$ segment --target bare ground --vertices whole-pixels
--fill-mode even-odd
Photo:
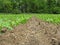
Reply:
[[[7,32],[1,31],[4,33],[0,35],[0,45],[60,45],[60,25],[57,25],[43,21],[34,17],[32,17],[32,18],[28,20],[26,24],[22,24],[17,26],[18,27],[13,28],[15,29],[11,31],[6,31],[6,28],[5,31]]]

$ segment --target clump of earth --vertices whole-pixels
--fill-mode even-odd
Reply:
[[[12,30],[4,32],[5,31],[1,31],[4,33],[2,34],[0,34],[0,45],[60,45],[60,25],[56,25],[45,21],[39,19],[35,17],[33,17],[26,22],[28,23],[22,24],[21,24],[16,27]]]

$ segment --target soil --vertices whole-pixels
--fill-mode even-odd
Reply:
[[[0,34],[0,45],[60,45],[60,25],[56,25],[45,21],[43,21],[37,18],[33,17],[26,22],[28,23],[18,25],[18,26],[13,29],[13,30],[9,31],[5,31],[5,33],[3,30],[3,34]]]

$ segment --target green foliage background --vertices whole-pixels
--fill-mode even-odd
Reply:
[[[50,13],[51,15],[51,13],[55,14],[59,14],[60,12],[60,0],[0,0],[0,13]]]

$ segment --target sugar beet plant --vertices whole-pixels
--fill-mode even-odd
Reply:
[[[24,23],[22,24],[26,23],[26,21],[32,16],[26,15],[0,15],[0,30],[3,28],[8,28],[10,30],[14,29],[12,28],[18,25]]]

